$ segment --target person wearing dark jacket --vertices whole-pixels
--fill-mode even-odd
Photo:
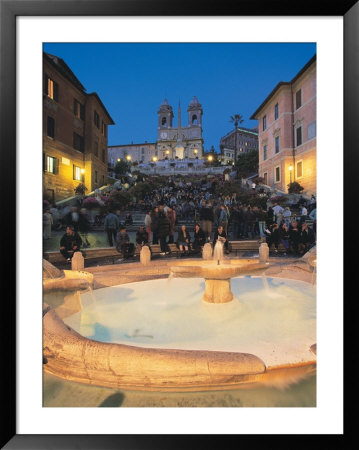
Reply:
[[[297,221],[293,221],[290,225],[289,232],[289,236],[290,248],[297,254],[299,254],[300,231],[298,227],[298,223]]]
[[[150,225],[152,233],[153,233],[152,242],[154,244],[158,244],[158,220],[159,208],[157,207],[155,207],[152,212],[151,219],[151,225]]]
[[[79,215],[77,206],[72,206],[71,209],[71,211],[66,214],[63,219],[63,221],[66,227],[69,226],[73,226],[75,232],[77,232],[79,227]]]
[[[79,251],[82,244],[82,240],[80,236],[74,229],[73,225],[67,225],[65,234],[62,237],[60,241],[60,253],[64,256],[68,263],[71,262],[72,255],[77,251]],[[71,254],[68,252],[74,252]]]
[[[217,241],[218,240],[222,242],[225,250],[226,255],[227,254],[231,253],[229,251],[229,245],[227,237],[227,235],[224,230],[223,227],[224,226],[219,226],[217,230],[214,235],[213,246],[214,248]]]
[[[277,223],[273,222],[266,230],[265,228],[266,241],[268,245],[269,250],[274,243],[275,250],[275,253],[278,253],[278,248],[280,240],[279,231],[279,227]]]
[[[177,244],[178,247],[181,253],[181,255],[185,254],[189,254],[190,239],[190,235],[186,229],[186,225],[182,225],[181,228],[178,233]]]
[[[134,249],[134,244],[130,242],[130,238],[124,226],[123,225],[118,233],[117,232],[116,238],[117,246],[116,244],[117,251],[123,255],[124,259],[127,259],[133,256],[135,248]]]
[[[307,223],[303,222],[300,232],[299,239],[298,248],[298,252],[303,255],[305,253],[309,250],[314,242],[314,234],[312,229],[308,227]]]
[[[279,235],[280,241],[283,245],[285,248],[286,253],[289,249],[290,244],[289,243],[289,238],[290,238],[289,234],[289,230],[286,224],[284,223],[282,223],[279,227]]]
[[[171,225],[169,220],[163,211],[159,211],[158,215],[157,230],[157,234],[160,242],[161,254],[162,255],[171,253],[170,252],[167,242],[167,237],[169,236],[170,232]]]
[[[205,245],[206,241],[206,237],[202,229],[201,228],[199,223],[196,223],[195,225],[194,238],[192,246],[194,252],[200,252],[203,246]]]
[[[106,216],[104,222],[104,229],[107,234],[109,246],[113,246],[116,241],[117,232],[119,228],[120,224],[120,222],[118,217],[111,209],[108,214]]]
[[[149,241],[148,236],[148,234],[144,227],[145,226],[140,226],[139,229],[136,234],[136,242],[137,246],[141,249],[144,245],[148,245]]]
[[[212,206],[207,202],[204,202],[201,207],[199,213],[199,219],[201,222],[201,227],[207,239],[210,240],[214,218],[214,214]]]

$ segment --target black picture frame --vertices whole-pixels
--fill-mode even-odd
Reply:
[[[359,6],[357,1],[326,2],[320,1],[285,2],[241,1],[235,3],[225,0],[219,3],[186,1],[139,0],[0,0],[0,145],[1,191],[4,195],[6,218],[3,224],[3,235],[12,237],[2,239],[2,256],[6,262],[2,270],[2,278],[7,281],[2,301],[2,373],[3,377],[2,402],[3,415],[0,448],[13,449],[106,449],[157,449],[194,448],[204,443],[211,448],[232,444],[263,444],[269,440],[276,439],[276,447],[281,447],[289,439],[302,444],[309,438],[312,445],[326,436],[288,435],[151,435],[20,435],[16,433],[16,285],[16,259],[15,226],[17,218],[16,201],[16,17],[23,16],[300,16],[343,16],[344,22],[344,209],[353,207],[352,181],[356,179],[358,166],[357,144],[359,140],[359,120],[358,113],[359,91],[359,60],[358,56],[359,28]],[[346,420],[343,435],[329,437],[336,442],[337,448],[344,448],[343,438],[353,431],[354,415]],[[350,334],[354,328],[354,305],[346,305],[344,318]],[[344,271],[344,286],[348,287],[351,280],[355,279],[353,266]],[[346,235],[355,236],[354,220],[345,221]],[[344,248],[344,255],[348,253],[348,246],[353,246],[358,239],[354,237]],[[346,347],[344,354],[346,362],[351,351]],[[345,404],[349,404],[348,393],[346,389]]]

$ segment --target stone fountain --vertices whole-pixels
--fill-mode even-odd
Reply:
[[[226,303],[232,301],[233,295],[231,288],[231,278],[241,275],[243,276],[255,273],[259,275],[263,274],[269,267],[269,263],[265,263],[255,259],[224,259],[223,250],[223,244],[217,240],[213,253],[213,260],[192,261],[190,260],[169,264],[170,272],[174,277],[191,278],[205,278],[205,291],[203,296],[203,300],[210,303]]]

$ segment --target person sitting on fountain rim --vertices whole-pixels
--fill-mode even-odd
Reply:
[[[229,246],[227,236],[224,230],[223,226],[220,225],[214,235],[213,246],[214,247],[217,241],[218,240],[223,243],[223,244],[225,251],[226,254],[229,254]]]
[[[133,256],[135,248],[133,243],[130,242],[130,238],[127,232],[126,231],[126,227],[122,226],[119,232],[117,233],[116,238],[117,245],[116,246],[117,251],[123,255],[124,259],[127,259]]]
[[[186,225],[182,225],[181,228],[178,233],[177,244],[182,256],[183,254],[188,255],[189,253],[190,240],[190,236],[187,230],[186,229]]]
[[[143,246],[149,246],[148,232],[145,230],[144,226],[140,226],[139,229],[136,234],[136,244],[140,252]]]
[[[80,236],[74,229],[74,225],[67,225],[65,234],[62,237],[60,241],[60,252],[65,258],[69,264],[73,255],[76,251],[80,251],[80,248],[82,244],[82,240]],[[72,251],[74,253],[68,253]]]
[[[205,244],[206,242],[206,238],[205,234],[201,228],[199,223],[196,223],[195,225],[194,238],[192,246],[193,252],[197,253],[201,252],[202,248]]]

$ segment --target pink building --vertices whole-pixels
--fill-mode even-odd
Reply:
[[[250,118],[259,120],[259,176],[264,178],[265,184],[286,192],[291,181],[297,181],[304,189],[303,194],[309,195],[316,194],[316,54],[311,59],[290,82],[279,82],[273,90]]]

